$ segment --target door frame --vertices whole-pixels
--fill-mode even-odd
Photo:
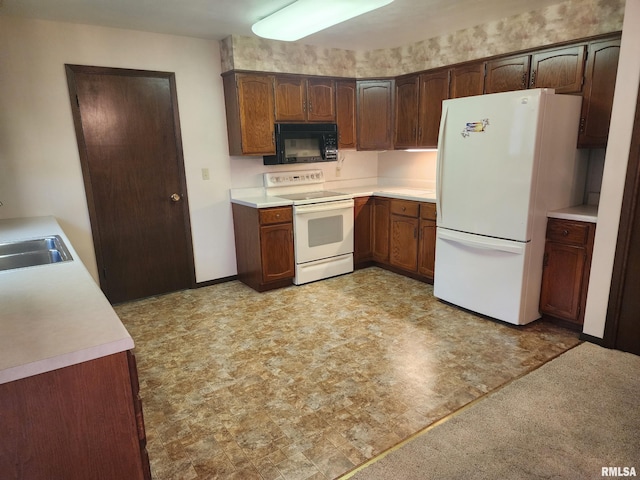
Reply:
[[[623,194],[618,234],[617,239],[609,298],[602,345],[609,348],[616,348],[618,336],[619,323],[621,314],[628,262],[629,252],[632,247],[631,238],[640,197],[640,89],[639,87],[635,114]]]
[[[186,239],[188,267],[190,274],[190,288],[195,288],[196,284],[195,269],[187,187],[177,97],[175,73],[171,72],[129,69],[71,64],[65,64],[69,95],[80,160],[94,246],[100,284],[104,288],[103,279],[104,266],[99,230],[99,226],[94,199],[90,175],[88,156],[81,118],[75,78],[75,74],[111,75],[135,77],[167,78],[169,82],[173,116],[174,133],[176,145],[176,157],[179,183],[181,191],[186,192],[180,203],[183,210],[184,226],[184,232]]]

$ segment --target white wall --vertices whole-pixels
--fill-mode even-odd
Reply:
[[[325,181],[331,185],[344,184],[350,186],[368,185],[376,182],[378,173],[378,152],[360,152],[348,150],[341,150],[339,154],[340,162],[334,162],[306,164],[264,166],[262,157],[231,157],[231,178],[232,188],[263,187],[263,172],[293,171],[319,169],[323,171]]]
[[[213,41],[116,29],[5,17],[0,16],[0,199],[4,204],[0,209],[0,218],[43,215],[55,215],[95,279],[98,278],[85,194],[64,69],[66,63],[175,72],[191,218],[197,282],[236,274],[231,214],[228,193],[231,184],[218,42]],[[209,168],[212,180],[202,181],[201,168]]]
[[[583,332],[594,337],[603,338],[619,224],[623,192],[640,77],[640,30],[637,26],[640,22],[640,1],[630,0],[626,2],[622,37],[622,41],[608,145],[606,153],[598,214],[598,218]]]

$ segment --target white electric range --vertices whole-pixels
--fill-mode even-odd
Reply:
[[[322,189],[324,178],[322,170],[269,173],[264,173],[264,182],[267,195],[286,199],[293,202],[294,248],[296,262],[294,284],[299,285],[353,271],[354,217],[354,202],[350,195]]]

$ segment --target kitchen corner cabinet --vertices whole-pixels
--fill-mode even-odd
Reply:
[[[537,52],[532,55],[531,66],[531,73],[529,83],[529,88],[554,88],[556,93],[560,94],[581,93],[584,73],[584,64],[586,49],[586,43],[577,45]]]
[[[450,69],[450,87],[449,98],[458,98],[477,95],[482,95],[484,91],[485,62],[481,62],[464,65]]]
[[[563,320],[577,326],[583,325],[584,313],[595,231],[595,224],[591,223],[550,218],[547,227],[540,302],[540,312],[551,317]]]
[[[373,260],[382,264],[386,264],[389,262],[390,234],[390,201],[384,198],[374,197],[373,202],[373,215],[372,238]]]
[[[393,130],[394,80],[366,80],[357,82],[357,150],[388,150],[393,148]]]
[[[275,122],[336,122],[335,83],[334,79],[293,76],[285,76],[277,75],[274,82],[275,102]]]
[[[357,268],[361,266],[365,266],[373,260],[373,239],[372,235],[373,225],[373,209],[374,200],[370,197],[356,197],[354,200],[354,266]]]
[[[338,131],[338,149],[355,149],[357,145],[356,138],[356,80],[336,80],[336,120]]]
[[[269,155],[275,153],[274,125],[274,100],[273,85],[274,77],[270,75],[246,73],[231,73],[223,75],[223,80],[229,147],[229,155]]]
[[[146,438],[138,387],[137,372],[133,353],[125,351],[0,385],[0,422],[3,434],[0,439],[0,470],[3,478],[38,480],[60,479],[71,480],[101,479],[108,480],[132,479],[151,480],[149,461],[146,449]]]
[[[232,203],[238,275],[239,280],[258,291],[263,291],[290,285],[295,273],[293,237],[293,222],[292,207],[288,206],[259,209]]]
[[[495,59],[487,62],[486,67],[486,73],[484,89],[485,94],[496,93],[526,89],[529,76],[530,63],[531,59],[530,55],[521,55],[512,57]]]
[[[390,265],[412,272],[417,272],[418,262],[418,241],[419,219],[419,203],[411,201],[397,200],[393,199],[390,203],[390,257],[389,261]]]
[[[578,141],[578,147],[595,148],[602,148],[606,147],[608,137],[620,50],[620,39],[613,39],[589,42],[583,96],[583,102]]]

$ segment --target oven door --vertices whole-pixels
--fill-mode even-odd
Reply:
[[[293,210],[294,214],[295,256],[297,264],[353,253],[354,202],[352,199],[344,200],[304,205],[294,205]]]

